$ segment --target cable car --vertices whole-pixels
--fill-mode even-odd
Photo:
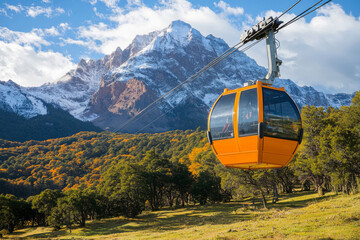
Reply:
[[[301,141],[302,135],[302,124],[299,111],[295,103],[285,91],[284,88],[276,88],[264,85],[259,80],[256,85],[246,87],[233,90],[229,90],[225,89],[224,93],[217,99],[210,112],[208,124],[208,138],[214,152],[222,164],[227,167],[236,168],[252,169],[259,168],[280,168],[286,166],[290,161],[294,155]]]
[[[290,162],[297,150],[301,142],[303,133],[300,113],[295,103],[286,92],[284,88],[276,88],[271,86],[275,77],[279,77],[279,66],[282,62],[277,58],[274,34],[274,27],[269,29],[263,22],[262,25],[267,30],[266,35],[266,41],[269,64],[269,71],[267,75],[264,79],[248,83],[244,87],[232,90],[225,89],[216,101],[210,111],[208,119],[208,129],[207,133],[209,142],[216,156],[224,166],[231,168],[253,169],[276,168],[280,168],[285,166]],[[268,19],[267,20],[270,24],[272,19]]]

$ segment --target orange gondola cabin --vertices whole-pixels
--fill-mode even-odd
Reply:
[[[268,86],[259,81],[254,85],[233,90],[226,90],[215,102],[209,114],[208,125],[208,138],[214,152],[222,164],[231,168],[255,169],[262,168],[280,168],[287,165],[294,155],[302,139],[302,124],[299,111],[296,105],[283,88],[276,88]]]
[[[278,88],[272,87],[275,78],[280,76],[279,71],[279,67],[282,62],[277,57],[275,38],[275,33],[282,22],[275,18],[270,17],[263,20],[241,35],[241,40],[242,44],[255,40],[260,40],[266,37],[266,46],[268,58],[268,72],[264,79],[247,82],[244,87],[233,90],[226,89],[215,102],[209,113],[207,134],[209,142],[215,154],[224,166],[232,168],[252,169],[271,168],[280,168],[286,166],[291,160],[295,154],[302,139],[303,132],[302,127],[302,123],[299,111],[295,103],[286,92],[284,88]]]

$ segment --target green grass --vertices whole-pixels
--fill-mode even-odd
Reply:
[[[79,239],[198,239],[360,239],[360,194],[354,195],[340,195],[328,194],[319,198],[317,194],[300,192],[282,196],[277,204],[269,204],[269,209],[262,209],[253,207],[249,201],[203,206],[189,206],[185,208],[172,210],[168,209],[156,212],[145,212],[135,219],[117,218],[88,222],[85,228],[73,229],[71,235],[67,229],[54,232],[51,228],[42,227],[21,229],[3,237],[10,239],[34,238]]]

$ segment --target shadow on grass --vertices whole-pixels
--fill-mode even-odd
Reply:
[[[57,231],[42,232],[44,233],[28,234],[26,237],[22,236],[18,236],[24,234],[28,231],[22,230],[18,230],[15,232],[14,232],[10,234],[12,235],[3,237],[2,239],[18,239],[37,238],[55,238],[65,236],[67,235],[67,233],[65,229]]]
[[[274,203],[269,203],[268,206],[270,208],[276,208],[282,210],[292,208],[300,208],[305,207],[312,203],[319,201],[322,201],[334,197],[334,195],[326,194],[328,195],[319,196],[313,192],[309,191],[310,192],[306,191],[307,192],[295,192],[290,194],[282,195],[280,196],[279,201],[280,202]],[[304,199],[296,199],[303,197],[304,197]],[[308,196],[314,195],[314,197],[310,197]]]
[[[164,210],[157,212],[147,212],[134,219],[128,220],[123,220],[121,224],[118,220],[113,219],[111,220],[104,220],[100,223],[96,222],[88,224],[86,228],[81,229],[81,234],[86,236],[99,235],[106,235],[118,233],[141,231],[149,230],[154,232],[179,230],[186,227],[217,224],[231,224],[231,223],[243,221],[251,219],[251,213],[232,214],[241,205],[238,203],[229,203],[227,204],[217,204],[206,206],[188,206],[184,208],[172,210]]]

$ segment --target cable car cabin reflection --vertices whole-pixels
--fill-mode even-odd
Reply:
[[[283,88],[282,89],[267,86],[258,81],[256,85],[246,87],[233,90],[229,90],[225,89],[224,93],[218,98],[209,114],[208,127],[208,138],[214,152],[219,159],[226,167],[250,169],[263,168],[279,168],[287,165],[294,155],[302,138],[302,125],[299,111],[293,100],[290,98]]]

